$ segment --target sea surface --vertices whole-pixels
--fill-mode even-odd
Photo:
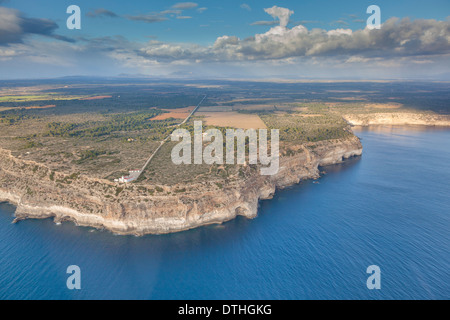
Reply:
[[[209,226],[174,234],[142,237],[122,236],[66,223],[55,225],[52,220],[28,220],[12,225],[14,207],[6,203],[0,204],[0,299],[450,299],[450,131],[415,127],[377,127],[354,131],[362,140],[364,148],[363,156],[351,159],[342,164],[321,168],[327,173],[316,182],[306,181],[296,186],[277,192],[274,199],[260,202],[259,217],[250,221],[241,217],[219,226]],[[81,270],[81,290],[69,290],[66,286],[68,265],[78,265]],[[369,265],[378,265],[381,271],[381,290],[369,290],[365,284],[369,275],[366,271]]]

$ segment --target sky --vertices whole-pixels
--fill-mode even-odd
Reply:
[[[222,78],[245,79],[261,78],[268,79],[409,79],[450,80],[450,0],[407,1],[363,0],[335,1],[314,0],[274,1],[258,0],[200,1],[184,2],[152,0],[121,1],[101,0],[0,0],[0,79],[45,78],[68,76],[144,76],[157,78],[210,79]],[[65,12],[71,4],[81,8],[81,29],[67,29],[66,22],[70,15]],[[366,12],[369,5],[378,5],[381,11],[381,29],[367,29],[367,19],[372,15]]]

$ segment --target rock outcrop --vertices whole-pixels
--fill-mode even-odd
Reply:
[[[450,116],[430,113],[399,112],[395,112],[391,113],[377,113],[353,114],[343,115],[343,118],[350,124],[354,126],[385,125],[414,125],[437,126],[450,126]]]
[[[170,233],[189,229],[204,225],[224,222],[232,219],[239,215],[251,218],[257,217],[258,200],[271,198],[277,189],[293,185],[304,179],[319,177],[319,166],[338,163],[346,158],[361,155],[362,147],[358,138],[354,136],[348,139],[322,141],[303,146],[294,155],[281,157],[279,173],[272,176],[261,176],[258,170],[253,170],[253,174],[244,178],[237,178],[224,185],[209,184],[204,182],[180,186],[161,186],[157,187],[133,184],[119,185],[109,181],[75,174],[69,175],[52,171],[43,164],[16,158],[8,150],[0,149],[0,201],[7,201],[17,205],[15,221],[31,218],[46,218],[53,217],[55,222],[70,220],[79,225],[106,229],[119,234],[133,234],[137,235]],[[186,191],[175,192],[181,188]]]

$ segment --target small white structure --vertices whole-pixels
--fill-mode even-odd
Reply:
[[[172,133],[171,135],[171,139],[179,139],[183,137],[183,135],[181,134]]]
[[[120,178],[115,180],[116,182],[116,180],[121,183],[126,183],[131,182],[137,179],[139,176],[141,172],[140,170],[130,170],[128,176],[123,176]]]

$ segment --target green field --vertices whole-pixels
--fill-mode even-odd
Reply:
[[[86,98],[88,96],[65,96],[53,94],[47,94],[43,95],[20,95],[12,96],[14,95],[8,96],[0,96],[0,102],[20,102],[41,101],[47,101],[56,100],[54,101],[63,100],[70,100]]]

